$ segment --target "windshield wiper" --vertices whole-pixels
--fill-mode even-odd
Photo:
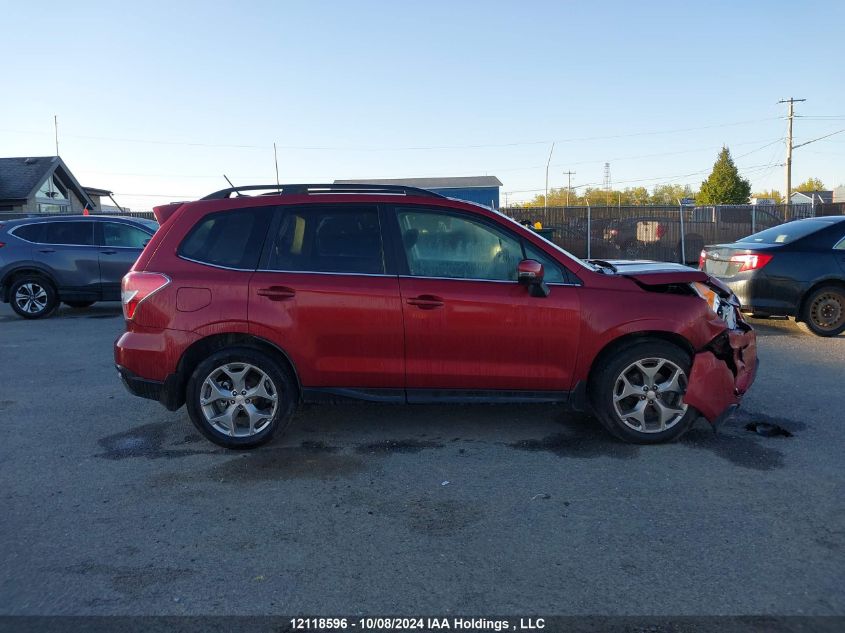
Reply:
[[[602,268],[608,269],[615,273],[619,270],[611,263],[604,260],[596,259],[589,259],[588,262]]]

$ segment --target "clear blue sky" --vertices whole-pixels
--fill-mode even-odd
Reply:
[[[604,161],[610,162],[615,187],[676,182],[698,185],[725,142],[755,187],[783,189],[784,107],[775,102],[789,96],[808,98],[796,111],[809,117],[795,122],[796,143],[845,127],[842,32],[845,4],[839,0],[812,2],[646,2],[471,2],[430,0],[414,2],[214,2],[65,2],[0,0],[4,38],[0,134],[0,156],[54,154],[53,115],[58,114],[60,153],[83,184],[113,189],[121,203],[141,209],[175,198],[198,196],[224,186],[223,172],[240,184],[274,181],[272,142],[277,142],[282,182],[317,182],[343,178],[439,176],[489,174],[499,176],[511,201],[530,198],[542,188],[550,142],[557,139],[550,176],[551,186],[565,185],[565,169],[577,171],[572,184],[602,183]],[[845,183],[845,133],[795,151],[794,183],[816,175],[829,187]]]

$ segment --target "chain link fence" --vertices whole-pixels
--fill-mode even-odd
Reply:
[[[501,208],[502,212],[524,224],[542,223],[541,234],[578,257],[602,259],[645,259],[697,264],[700,251],[705,245],[732,242],[758,231],[796,219],[829,215],[845,215],[845,202],[810,205],[765,205],[667,206],[572,207],[523,207]]]

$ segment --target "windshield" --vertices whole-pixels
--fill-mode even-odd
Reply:
[[[805,219],[785,223],[756,233],[741,239],[739,242],[745,242],[769,244],[786,244],[806,236],[831,224],[815,219]]]

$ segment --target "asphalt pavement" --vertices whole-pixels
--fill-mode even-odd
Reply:
[[[650,447],[627,446],[611,438],[591,420],[551,406],[458,406],[322,405],[301,408],[290,431],[261,450],[242,453],[223,450],[201,438],[182,410],[174,412],[125,392],[112,365],[112,343],[124,327],[118,304],[99,304],[84,310],[61,309],[53,318],[33,322],[17,319],[6,305],[0,305],[0,575],[0,614],[396,614],[845,615],[845,493],[842,456],[845,443],[845,336],[826,340],[802,333],[789,321],[759,321],[761,370],[740,414],[715,434],[703,420],[678,444]],[[793,436],[762,437],[744,427],[761,422],[778,424]]]

